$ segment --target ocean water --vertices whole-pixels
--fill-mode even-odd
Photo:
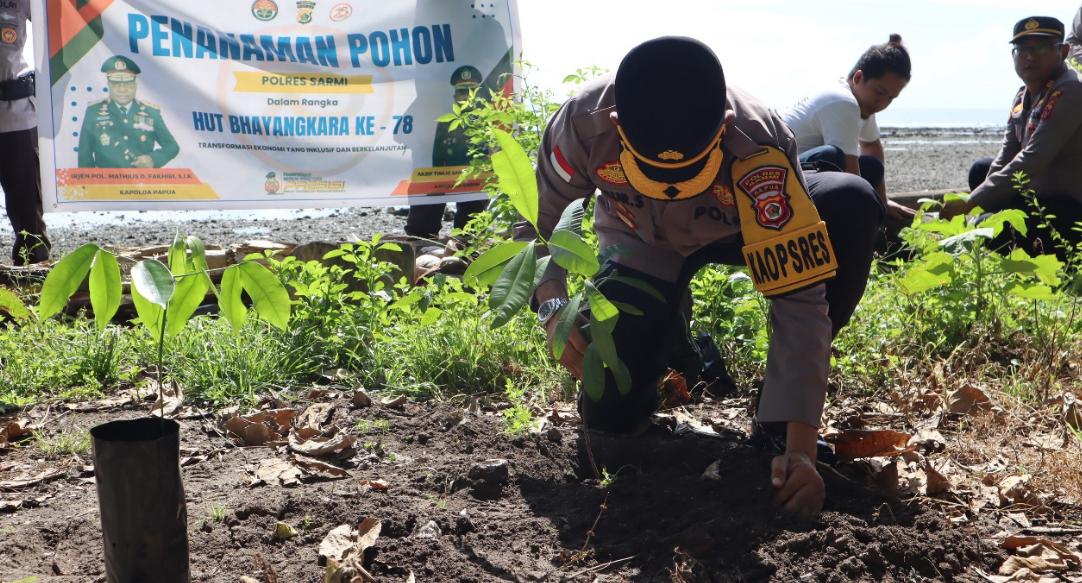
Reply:
[[[892,107],[876,115],[879,125],[884,128],[918,128],[941,129],[971,128],[976,129],[1001,127],[1005,125],[1008,114],[1007,110],[979,108],[914,108]]]

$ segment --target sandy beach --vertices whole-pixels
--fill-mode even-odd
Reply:
[[[369,237],[377,232],[399,234],[403,233],[404,211],[385,208],[343,208],[269,211],[138,212],[134,211],[47,214],[46,218],[56,257],[88,242],[129,247],[170,242],[175,232],[198,235],[209,243],[223,245],[256,239],[296,243],[319,240],[338,241]],[[907,193],[948,189],[965,190],[969,166],[976,158],[995,155],[999,148],[1002,130],[997,128],[974,129],[914,128],[883,128],[887,173],[887,188],[890,193]],[[12,243],[10,228],[6,222],[0,232],[0,261],[6,262]],[[450,226],[445,222],[445,235]]]

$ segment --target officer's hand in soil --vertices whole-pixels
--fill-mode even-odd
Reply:
[[[777,490],[774,503],[789,512],[808,517],[812,517],[818,514],[822,508],[825,496],[825,483],[816,468],[814,460],[803,452],[788,452],[772,459],[771,483]]]
[[[584,318],[578,316],[576,322],[572,326],[562,355],[560,359],[561,364],[567,368],[575,378],[582,379],[583,375],[582,367],[587,343],[581,331],[581,327],[586,323]],[[545,327],[550,352],[554,354],[553,348],[557,325],[565,306],[546,322]]]
[[[154,168],[154,162],[150,155],[144,155],[137,156],[133,162],[133,167],[138,168]]]

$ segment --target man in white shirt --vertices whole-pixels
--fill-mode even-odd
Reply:
[[[805,98],[781,114],[795,135],[800,161],[822,170],[844,171],[864,177],[875,187],[887,210],[887,217],[898,222],[908,222],[914,214],[912,210],[887,199],[884,180],[884,154],[875,114],[885,109],[900,93],[910,80],[911,62],[907,51],[902,44],[900,35],[891,34],[889,42],[869,48],[860,58],[847,77],[828,89]]]

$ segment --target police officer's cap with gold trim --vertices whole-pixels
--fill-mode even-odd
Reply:
[[[458,68],[454,71],[451,77],[451,84],[456,90],[463,89],[471,89],[479,86],[481,82],[481,74],[479,70],[472,66],[467,65]]]
[[[1016,43],[1027,38],[1038,36],[1051,38],[1061,43],[1064,41],[1065,27],[1061,21],[1053,17],[1041,16],[1032,16],[1021,20],[1016,23],[1013,30],[1013,36],[1010,42]]]
[[[117,55],[106,60],[101,67],[101,71],[109,81],[116,82],[127,82],[134,81],[137,75],[142,72],[136,63],[127,57]]]
[[[630,183],[640,193],[658,200],[680,200],[699,195],[712,185],[721,167],[722,153],[719,146],[724,130],[726,87],[722,67],[714,52],[698,40],[682,37],[661,37],[638,45],[623,58],[615,78],[615,105],[619,120],[618,128],[622,150],[620,162]]]

